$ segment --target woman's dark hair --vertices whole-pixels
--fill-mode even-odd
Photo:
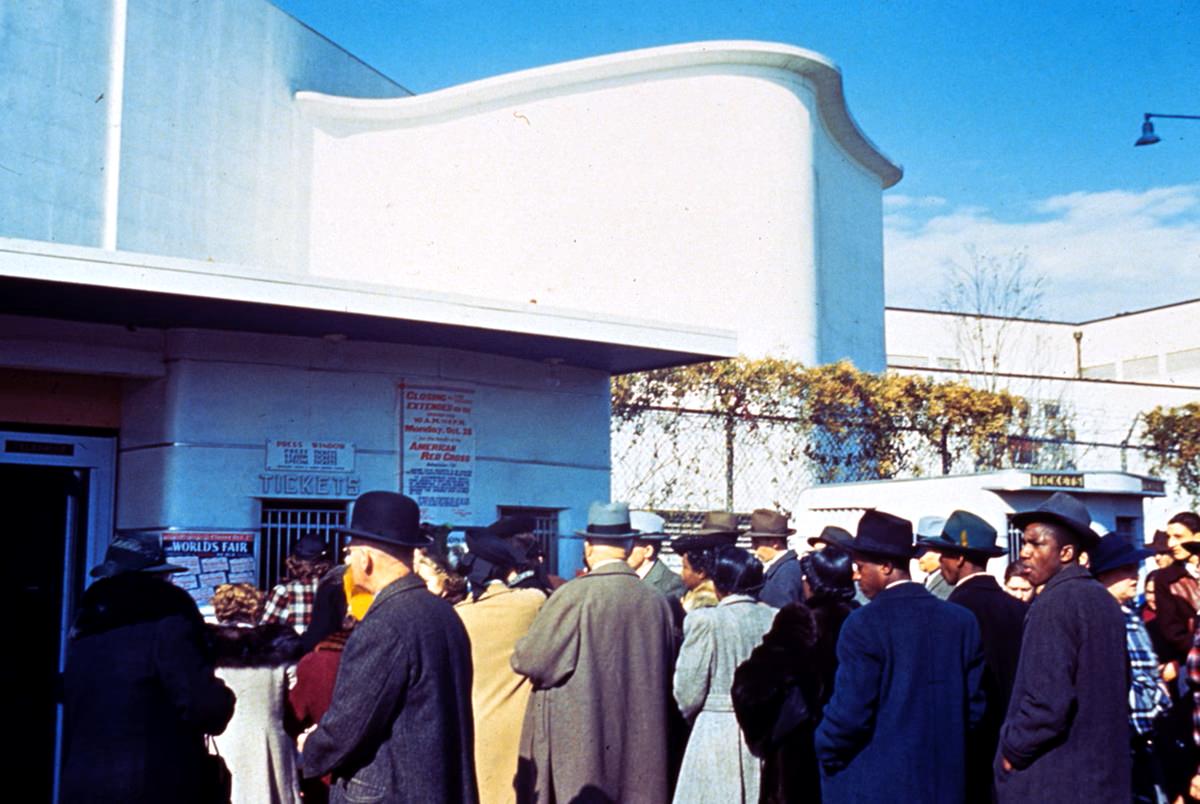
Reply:
[[[709,574],[719,595],[742,594],[753,595],[761,589],[763,582],[763,564],[745,549],[730,545],[723,545],[712,550],[712,566]]]
[[[710,547],[684,551],[681,555],[686,558],[693,571],[703,573],[707,578],[712,578],[713,572],[713,565],[715,554],[715,548]]]
[[[808,585],[811,599],[833,599],[852,600],[855,596],[852,559],[850,553],[844,549],[835,545],[828,545],[824,549],[808,553],[800,559],[802,576]]]
[[[1192,534],[1200,534],[1200,515],[1191,511],[1184,511],[1172,516],[1167,524],[1180,524],[1187,528]]]

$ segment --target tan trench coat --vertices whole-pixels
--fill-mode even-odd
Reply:
[[[545,804],[579,801],[660,804],[668,800],[667,723],[674,650],[673,620],[668,599],[641,581],[625,563],[614,561],[560,587],[543,606],[525,638],[518,642],[512,660],[514,670],[530,677],[534,685],[521,738],[518,801]]]
[[[516,641],[525,635],[546,598],[541,591],[534,589],[511,589],[501,584],[491,584],[477,600],[469,598],[454,606],[470,638],[474,674],[472,690],[472,705],[475,727],[475,762],[480,804],[509,804],[516,801],[514,782],[517,768],[519,739],[531,688],[529,680],[511,670],[510,661]]]

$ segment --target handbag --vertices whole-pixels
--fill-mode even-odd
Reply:
[[[200,800],[213,804],[231,804],[232,774],[219,752],[215,739],[210,735],[206,735],[206,744],[207,750],[202,759],[201,766],[201,779]]]

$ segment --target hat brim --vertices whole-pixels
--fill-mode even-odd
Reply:
[[[702,528],[688,535],[701,536],[716,536],[720,535],[737,537],[743,532],[739,529],[717,528]]]
[[[939,538],[918,538],[916,548],[921,549],[969,556],[973,555],[991,558],[1004,555],[1008,552],[1005,548],[993,545],[992,547],[978,547],[964,546]]]
[[[710,549],[722,546],[735,544],[736,540],[729,538],[731,534],[727,532],[719,532],[721,533],[705,534],[694,533],[679,537],[670,543],[673,550],[677,555],[696,550]]]
[[[789,528],[784,531],[776,532],[763,532],[751,530],[745,531],[744,535],[753,538],[785,538],[797,532],[795,528]]]
[[[1188,541],[1180,543],[1180,544],[1184,549],[1196,555],[1200,555],[1200,541]],[[1161,551],[1156,550],[1151,552],[1153,554],[1170,553],[1173,551],[1169,548]]]
[[[597,533],[584,530],[576,530],[576,535],[582,536],[588,539],[598,541],[621,541],[638,537],[640,536],[639,531],[633,530],[621,533]]]
[[[1070,530],[1080,540],[1082,547],[1093,547],[1100,541],[1100,537],[1089,527],[1081,527],[1078,522],[1053,512],[1035,510],[1016,514],[1011,517],[1011,525],[1023,530],[1027,525],[1039,522],[1055,524]]]
[[[667,534],[662,532],[640,532],[636,534],[635,539],[639,541],[666,541],[671,537]]]
[[[434,544],[433,538],[423,533],[418,533],[418,540],[404,540],[387,537],[377,533],[350,528],[339,528],[338,533],[350,536],[354,539],[360,539],[365,541],[404,547],[425,547]]]
[[[123,568],[119,562],[105,561],[89,570],[89,576],[96,578],[103,578],[129,572],[152,573],[168,573],[187,572],[188,568],[166,562],[148,567],[135,569]]]
[[[874,543],[852,542],[845,547],[855,556],[861,556],[867,558],[902,559],[911,560],[917,556],[917,547],[904,548]]]
[[[1094,575],[1098,575],[1118,569],[1131,566],[1136,567],[1155,554],[1152,550],[1141,548],[1136,548],[1127,553],[1122,555],[1119,560],[1112,562],[1104,563],[1100,563],[1091,567],[1090,570]]]

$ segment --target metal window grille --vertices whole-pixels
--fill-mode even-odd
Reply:
[[[1020,550],[1022,545],[1023,533],[1022,529],[1016,527],[1012,522],[1011,514],[1008,518],[1007,532],[1008,546],[1008,552],[1010,561],[1015,561],[1019,559]]]
[[[325,540],[332,561],[340,560],[343,539],[336,530],[346,525],[346,503],[314,500],[263,500],[259,546],[259,587],[267,591],[286,577],[286,559],[296,540],[309,533],[315,533]]]
[[[557,567],[558,553],[557,546],[559,535],[559,514],[562,509],[510,506],[499,506],[498,513],[500,517],[511,516],[528,516],[533,518],[535,522],[534,534],[538,541],[545,559],[545,565],[553,572]]]

